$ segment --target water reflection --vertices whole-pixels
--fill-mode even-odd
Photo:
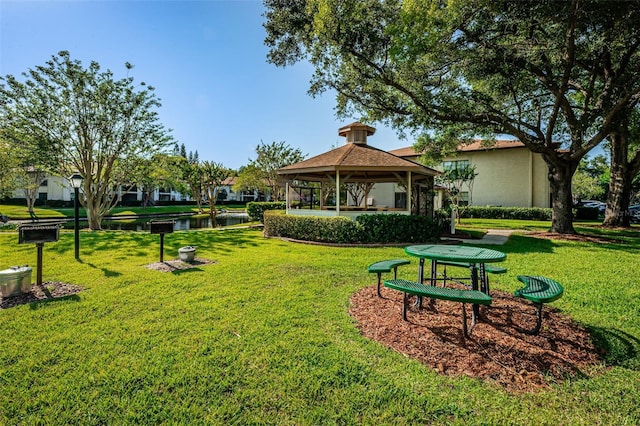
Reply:
[[[162,217],[147,218],[132,220],[131,219],[102,221],[102,230],[148,231],[149,231],[149,222],[152,220],[175,220],[174,231],[194,229],[211,228],[211,219],[208,217]],[[219,214],[216,221],[218,227],[230,226],[237,225],[249,222],[248,214],[243,213],[235,213],[231,214]],[[64,225],[64,229],[73,229],[73,222],[69,222]],[[84,229],[88,228],[88,223],[85,221],[80,221],[80,227]]]

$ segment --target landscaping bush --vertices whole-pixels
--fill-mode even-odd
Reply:
[[[268,210],[286,210],[286,202],[248,202],[246,206],[247,213],[251,221],[259,221],[264,223],[264,212]]]
[[[537,220],[542,221],[551,220],[552,216],[552,208],[539,208],[535,207],[531,208],[517,207],[493,207],[469,206],[462,213],[462,218],[504,219],[525,220]]]
[[[361,215],[356,218],[356,222],[362,226],[363,230],[363,242],[368,243],[384,243],[437,242],[443,229],[441,220],[421,216],[394,214],[376,214],[372,215]]]
[[[362,230],[361,226],[352,220],[346,217],[295,216],[293,215],[286,215],[284,211],[272,211],[264,211],[264,235],[270,237],[282,237],[308,241],[335,243],[352,243],[357,242],[358,236]]]
[[[395,214],[386,215],[380,214],[358,216],[355,221],[343,216],[333,217],[307,216],[299,216],[287,215],[282,212],[269,211],[264,213],[264,235],[271,237],[283,237],[308,241],[349,244],[366,243],[399,243],[422,242],[438,242],[442,227],[441,221],[421,216],[411,216]]]

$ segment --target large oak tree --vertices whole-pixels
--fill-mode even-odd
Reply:
[[[270,49],[268,60],[281,67],[307,59],[316,67],[309,92],[314,96],[328,89],[337,92],[337,113],[342,116],[360,113],[365,121],[380,121],[396,128],[400,133],[411,132],[418,136],[417,149],[440,153],[452,152],[459,142],[479,136],[492,137],[497,133],[516,136],[532,151],[540,154],[548,166],[553,208],[552,231],[573,234],[571,181],[581,159],[620,127],[626,113],[636,108],[640,95],[640,27],[628,23],[640,21],[639,1],[573,1],[419,0],[266,0],[266,42]]]

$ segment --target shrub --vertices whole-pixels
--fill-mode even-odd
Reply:
[[[286,203],[282,201],[280,202],[250,202],[246,204],[247,213],[251,221],[259,221],[264,223],[264,212],[268,210],[286,210]]]
[[[363,231],[364,242],[371,243],[398,243],[421,242],[434,242],[438,241],[442,230],[442,224],[439,220],[422,216],[391,214],[374,214],[372,215],[361,215],[356,218],[356,222],[362,225]]]
[[[355,221],[343,216],[334,217],[304,216],[287,215],[282,212],[269,211],[264,213],[264,235],[272,237],[276,236],[308,241],[349,244],[364,243],[398,243],[421,242],[437,242],[442,229],[440,221],[422,216],[411,216],[395,214],[386,215],[380,214],[358,216]]]
[[[469,206],[462,214],[462,218],[504,219],[527,220],[540,220],[542,221],[551,220],[552,216],[552,208],[545,208],[503,207],[493,207]]]

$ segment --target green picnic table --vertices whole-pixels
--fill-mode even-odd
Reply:
[[[431,261],[431,273],[430,275],[431,285],[435,285],[437,277],[437,271],[438,261],[447,262],[463,262],[469,265],[472,290],[479,291],[479,272],[482,277],[485,277],[485,264],[504,261],[506,258],[506,254],[497,250],[464,245],[445,245],[431,244],[429,245],[417,245],[407,246],[404,250],[406,254],[419,258],[418,280],[419,284],[424,282],[424,264],[427,259]],[[479,309],[477,304],[473,304],[473,314],[478,315]],[[482,291],[487,291],[484,281]],[[421,298],[418,298],[418,304],[421,304]]]

